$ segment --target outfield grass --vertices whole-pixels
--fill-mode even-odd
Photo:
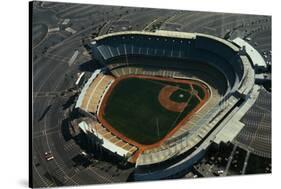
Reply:
[[[191,96],[191,94],[187,93],[185,100],[189,100],[189,104],[185,110],[181,113],[170,111],[161,106],[158,100],[158,96],[161,88],[167,85],[167,82],[163,81],[152,80],[136,78],[129,78],[122,80],[116,85],[111,94],[106,105],[105,110],[104,119],[113,127],[118,131],[127,137],[141,144],[152,144],[162,139],[168,133],[190,112],[199,104],[199,100],[195,96]],[[183,87],[190,88],[187,84],[179,84]],[[168,82],[171,85],[179,85],[176,83]]]

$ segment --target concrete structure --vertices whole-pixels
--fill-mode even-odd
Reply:
[[[117,154],[122,157],[127,158],[125,157],[130,157],[136,149],[136,147],[130,145],[121,141],[121,140],[116,139],[116,137],[112,136],[109,131],[107,131],[103,128],[97,122],[90,119],[85,119],[78,123],[78,127],[86,134],[91,134],[95,135],[98,139],[101,146],[112,152]],[[122,147],[126,145],[126,149],[125,147]]]
[[[255,69],[266,70],[267,66],[267,65],[262,56],[258,51],[247,42],[244,40],[240,38],[236,38],[233,40],[233,44],[234,43],[239,46],[239,47],[245,51],[245,53],[249,56],[251,61],[255,68]]]
[[[136,163],[135,179],[140,180],[167,178],[183,170],[188,169],[203,156],[208,147],[212,142],[231,141],[240,131],[244,125],[238,121],[252,105],[258,92],[254,89],[255,83],[255,75],[254,66],[263,67],[264,65],[259,55],[249,44],[238,38],[233,41],[229,41],[209,35],[197,33],[190,33],[163,31],[157,31],[155,32],[136,31],[112,33],[97,37],[91,44],[92,50],[93,58],[97,60],[105,67],[116,77],[133,74],[150,75],[162,77],[169,77],[187,79],[196,79],[205,82],[211,91],[211,97],[204,107],[197,111],[195,116],[185,125],[162,144],[158,147],[144,151],[140,154],[135,155],[131,161]],[[77,102],[76,107],[86,112],[90,112],[96,114],[98,110],[98,104],[93,110],[84,105],[88,95],[84,92],[91,88],[91,84],[87,83],[83,89],[81,94]],[[108,143],[105,143],[104,147],[121,156],[126,154],[123,150],[116,148]],[[106,77],[106,75],[93,75],[90,80],[96,88],[101,81],[100,77]],[[106,93],[105,88],[101,94],[90,98],[102,100],[102,94]],[[85,104],[89,104],[88,100]]]

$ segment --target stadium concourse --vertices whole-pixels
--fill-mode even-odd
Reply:
[[[104,68],[94,72],[83,88],[75,107],[85,118],[75,125],[92,139],[94,145],[100,145],[107,150],[135,164],[136,168],[134,174],[134,180],[145,180],[167,178],[181,171],[190,169],[194,163],[198,162],[205,153],[210,144],[214,141],[218,143],[232,141],[243,128],[244,124],[236,124],[239,126],[231,126],[233,122],[240,123],[239,115],[244,115],[255,101],[259,92],[258,88],[255,84],[254,74],[256,69],[262,69],[267,66],[256,50],[249,44],[241,38],[237,38],[231,41],[209,35],[196,33],[173,32],[160,30],[154,32],[136,31],[111,33],[97,37],[91,43],[92,55]],[[176,129],[166,135],[160,142],[156,143],[149,148],[145,148],[124,130],[124,121],[112,121],[112,125],[104,120],[104,103],[105,99],[111,98],[110,94],[115,92],[115,86],[121,78],[132,77],[137,77],[173,80],[198,82],[203,84],[205,92],[200,94],[208,97],[194,113]],[[134,125],[137,120],[131,120],[128,126],[141,136],[147,132]],[[119,112],[130,103],[130,97],[126,98],[126,93],[120,96],[125,98],[117,108]],[[203,88],[193,85],[197,97]],[[155,119],[154,115],[150,113],[149,119]],[[230,128],[233,132],[222,132]],[[162,123],[158,128],[158,135],[161,129]],[[149,126],[149,121],[142,123]],[[171,82],[165,86],[172,87]],[[132,89],[131,93],[138,89]],[[184,107],[180,113],[184,112]]]

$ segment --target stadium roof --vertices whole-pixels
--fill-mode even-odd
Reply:
[[[235,51],[239,51],[239,48],[230,42],[221,38],[214,36],[200,33],[196,33],[180,32],[175,31],[159,30],[154,31],[156,32],[138,31],[131,31],[117,32],[111,33],[96,37],[92,44],[96,43],[96,41],[101,40],[105,38],[110,37],[122,35],[146,35],[164,37],[176,38],[189,39],[196,39],[197,36],[205,37],[210,38],[226,45],[233,49]]]
[[[197,36],[193,33],[180,32],[162,31],[158,30],[155,32],[137,31],[133,31],[117,32],[111,33],[104,35],[96,37],[95,40],[100,40],[105,38],[108,37],[116,36],[121,35],[131,35],[135,34],[144,35],[158,36],[167,37],[172,37],[193,39]]]

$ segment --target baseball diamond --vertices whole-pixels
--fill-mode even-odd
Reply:
[[[201,100],[193,86],[197,85],[199,89],[203,84],[197,81],[187,80],[167,79],[163,78],[139,76],[131,76],[129,77],[120,77],[111,88],[103,100],[100,111],[99,118],[103,124],[118,135],[135,141],[138,146],[153,144],[164,138],[170,131],[178,129],[179,123],[184,124],[192,115],[198,109],[206,102],[209,96],[207,90],[202,89],[206,98]],[[178,91],[170,91],[166,89],[173,89],[181,91],[185,93],[189,96],[185,101],[180,103],[175,101],[182,99],[173,97],[174,100],[170,99],[170,95]],[[185,88],[192,88],[192,90],[187,90],[176,86],[179,82],[182,86],[187,85]]]

